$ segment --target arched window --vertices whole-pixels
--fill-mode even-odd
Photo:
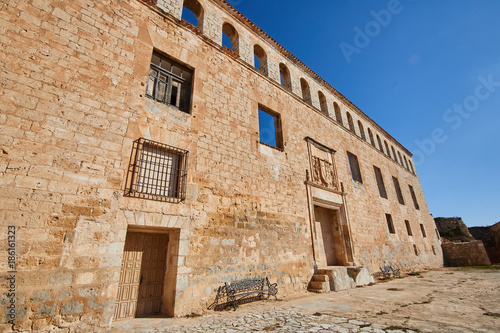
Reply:
[[[376,136],[378,144],[378,147],[381,152],[385,152],[384,151],[383,147],[382,142],[378,134]]]
[[[202,31],[203,29],[203,18],[204,12],[203,8],[200,3],[196,0],[184,0],[183,5],[182,16],[182,20],[186,21],[196,27]]]
[[[355,129],[352,116],[351,115],[349,112],[346,112],[348,122],[349,130],[354,133],[355,133]]]
[[[397,156],[395,150],[393,146],[391,146],[392,152],[392,156],[393,160],[397,162]]]
[[[334,103],[334,107],[336,120],[339,124],[343,125],[343,121],[341,111],[339,106],[335,101]]]
[[[406,156],[404,155],[403,154],[405,167],[408,171],[409,169],[408,162]]]
[[[292,91],[291,77],[290,74],[288,67],[285,64],[281,63],[279,64],[280,74],[280,82],[282,86],[286,89],[290,91]]]
[[[226,47],[231,50],[237,54],[239,54],[239,37],[238,33],[234,27],[230,24],[226,22],[226,23],[223,24],[222,33],[223,31],[223,41],[222,45]]]
[[[391,157],[391,155],[388,143],[386,143],[388,142],[384,140],[384,144],[386,149],[386,155],[390,157]]]
[[[255,46],[254,44],[254,67],[257,69],[263,74],[267,76],[268,74],[267,54],[261,46],[256,44]]]
[[[358,120],[358,126],[360,131],[360,135],[362,139],[366,141],[366,137],[364,129],[364,127],[361,122],[362,121]]]
[[[403,162],[402,157],[400,152],[398,150],[398,159],[399,165],[400,163],[403,167]]]
[[[411,160],[408,160],[409,168],[410,166],[410,170],[414,175],[415,173],[415,171],[413,166]]]
[[[306,103],[311,104],[312,104],[311,99],[310,89],[308,84],[306,80],[302,78],[300,80],[302,94],[302,98]]]
[[[324,94],[320,91],[318,91],[318,96],[320,104],[321,111],[326,115],[328,115],[328,108],[326,98]]]
[[[374,139],[373,134],[370,128],[368,128],[368,132],[369,138],[371,145],[375,147],[376,146],[375,143]]]

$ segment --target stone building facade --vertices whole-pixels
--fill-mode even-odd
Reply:
[[[214,299],[218,285],[248,276],[265,276],[278,283],[279,293],[306,289],[316,269],[327,266],[364,266],[374,272],[382,265],[391,265],[408,271],[443,266],[440,242],[409,151],[335,89],[223,0],[126,0],[114,1],[4,0],[0,2],[0,211],[2,224],[0,265],[3,277],[14,276],[15,298],[1,297],[2,328],[24,330],[77,327],[85,331],[106,330],[114,319],[159,313],[169,317],[204,312]],[[180,19],[186,9],[197,15],[196,27]],[[223,32],[231,42],[231,49],[222,46]],[[12,299],[15,303],[15,318],[9,317]],[[10,263],[8,248],[15,253],[15,263]],[[15,238],[9,238],[9,229],[15,230]]]

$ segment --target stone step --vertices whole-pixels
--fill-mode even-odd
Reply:
[[[328,282],[330,280],[328,276],[329,275],[318,274],[314,274],[312,278],[312,281],[324,282]]]
[[[309,285],[308,290],[316,292],[328,292],[330,288],[329,287],[329,282],[317,281],[310,281]]]

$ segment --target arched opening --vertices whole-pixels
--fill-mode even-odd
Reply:
[[[301,86],[302,96],[303,101],[309,104],[313,104],[311,102],[311,97],[309,85],[305,79],[301,78],[300,81]]]
[[[391,155],[388,143],[386,143],[388,142],[384,140],[384,144],[386,149],[386,155],[390,157],[391,157]]]
[[[224,22],[222,30],[223,34],[223,38],[222,45],[233,51],[234,53],[239,54],[239,37],[238,33],[234,27],[230,24],[226,22]]]
[[[392,156],[393,160],[397,162],[397,156],[395,150],[393,146],[391,146],[392,154]]]
[[[374,139],[373,134],[370,128],[368,128],[368,132],[369,138],[371,145],[375,147],[376,146],[375,143]]]
[[[361,122],[362,121],[358,120],[358,126],[360,131],[360,135],[362,139],[366,141],[366,137],[364,129],[364,127]]]
[[[182,16],[182,20],[186,21],[196,27],[202,31],[203,29],[203,16],[204,12],[203,8],[200,3],[196,0],[184,0],[183,5]]]
[[[335,117],[337,122],[342,125],[343,125],[343,121],[341,111],[339,106],[335,101],[334,103]]]
[[[328,110],[327,101],[325,95],[320,91],[318,91],[318,96],[320,104],[321,111],[326,115],[328,115]]]
[[[385,152],[384,151],[383,147],[382,142],[378,134],[376,136],[378,144],[378,147],[381,152]]]
[[[409,169],[408,162],[406,156],[404,155],[403,154],[405,167],[408,171]]]
[[[398,159],[399,165],[400,163],[403,167],[403,162],[402,157],[400,152],[398,150]]]
[[[290,91],[292,91],[291,79],[289,70],[287,66],[285,64],[281,63],[279,64],[280,76],[280,82],[282,86],[286,89]]]
[[[409,160],[408,159],[408,164],[410,168],[410,170],[414,175],[415,173],[415,171],[411,161]]]
[[[355,129],[352,116],[351,115],[348,111],[347,114],[346,112],[348,122],[349,130],[354,133],[355,133]]]
[[[254,44],[254,67],[257,69],[263,74],[267,76],[268,74],[267,54],[261,46],[256,44],[255,46]]]

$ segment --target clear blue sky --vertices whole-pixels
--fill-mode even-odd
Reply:
[[[431,213],[436,217],[461,216],[468,226],[485,226],[500,221],[500,137],[500,0],[348,0],[316,0],[310,3],[297,0],[227,0],[236,8],[286,48],[343,94],[412,152]]]

